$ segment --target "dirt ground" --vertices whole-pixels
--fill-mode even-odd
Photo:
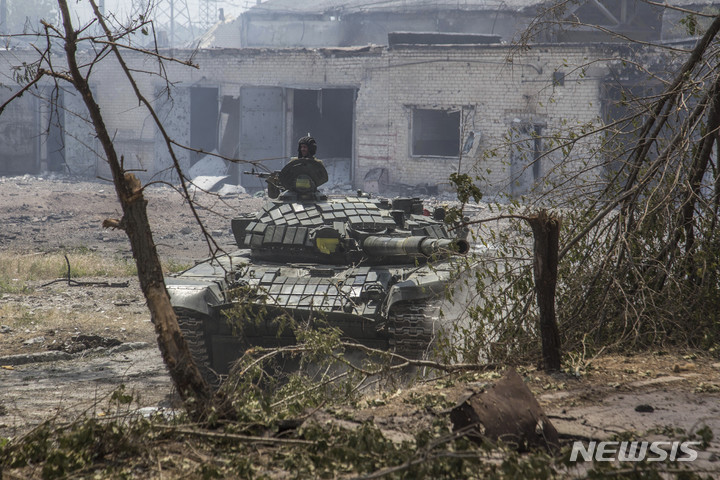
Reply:
[[[32,253],[71,249],[81,247],[112,255],[131,256],[128,242],[122,231],[101,228],[104,219],[122,217],[112,184],[101,180],[91,181],[65,176],[26,176],[19,177],[0,177],[0,197],[2,201],[0,244],[4,250]],[[208,257],[208,247],[187,203],[183,203],[180,194],[168,184],[149,185],[144,191],[154,236],[160,255],[164,258],[186,263]],[[198,191],[196,197],[200,217],[220,246],[231,246],[233,241],[230,229],[230,220],[236,213],[253,211],[262,205],[263,199],[243,194],[220,197]]]
[[[13,437],[44,420],[55,417],[69,419],[91,408],[122,384],[140,394],[140,407],[171,407],[174,391],[158,352],[142,295],[135,278],[77,280],[110,282],[113,286],[34,282],[26,293],[0,294],[0,305],[20,306],[41,316],[43,311],[91,313],[95,320],[88,325],[59,320],[58,325],[32,321],[20,326],[8,327],[9,319],[0,318],[0,435]],[[607,439],[620,432],[635,431],[645,439],[664,438],[680,429],[686,436],[707,425],[718,437],[720,433],[720,361],[717,356],[664,352],[639,355],[606,356],[584,363],[579,375],[548,375],[530,368],[520,372],[557,428],[566,438]],[[34,255],[83,247],[109,257],[131,257],[123,232],[102,229],[103,219],[121,217],[111,184],[99,181],[28,176],[0,178],[0,249],[19,255]],[[178,194],[169,185],[146,188],[154,236],[161,256],[168,261],[189,265],[208,256],[208,246]],[[205,194],[199,195],[201,217],[222,248],[233,249],[229,218],[238,213],[257,210],[264,200],[242,194],[220,198]],[[383,402],[368,402],[368,409],[350,412],[357,421],[372,417],[378,425],[401,438],[422,423],[412,402],[401,400],[413,392],[400,391],[381,395]],[[713,440],[708,450],[700,453],[695,469],[720,473],[720,442]],[[460,385],[441,392],[450,405],[466,394],[472,385]],[[438,386],[421,387],[437,392]]]
[[[155,336],[136,277],[118,278],[74,278],[72,283],[60,279],[52,283],[46,280],[32,282],[20,293],[0,293],[0,305],[29,317],[27,321],[0,317],[0,436],[11,436],[56,415],[66,419],[76,415],[123,384],[138,391],[145,406],[169,405],[174,392],[155,344]],[[112,185],[100,180],[79,180],[68,176],[47,177],[26,175],[21,177],[0,177],[0,225],[0,246],[4,253],[29,257],[56,252],[71,252],[78,249],[92,251],[105,258],[133,259],[125,232],[101,228],[104,219],[122,217]],[[157,184],[144,189],[154,236],[162,260],[177,267],[188,266],[210,255],[209,247],[188,206],[171,186]],[[197,192],[198,214],[221,249],[234,248],[229,219],[239,212],[257,210],[264,199],[243,195],[218,196]],[[134,346],[136,350],[125,350],[126,345]]]

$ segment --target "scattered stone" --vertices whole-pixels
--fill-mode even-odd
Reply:
[[[148,342],[128,342],[111,348],[108,350],[108,354],[112,354],[148,348],[151,346]]]
[[[87,350],[96,351],[99,349],[102,350],[120,345],[121,341],[113,338],[103,337],[96,335],[89,335],[79,334],[73,336],[70,340],[65,342],[62,344],[55,344],[48,346],[48,349],[56,351],[61,351],[72,354],[83,352]]]
[[[12,331],[12,330],[9,326],[5,325],[1,325],[0,328],[0,333],[4,334],[11,333]]]
[[[72,359],[71,355],[65,352],[57,351],[49,351],[45,352],[42,352],[27,354],[12,355],[0,357],[0,364],[7,366],[16,366],[31,363],[48,362],[52,361],[67,360]]]
[[[676,363],[673,367],[673,372],[675,373],[679,373],[684,371],[688,371],[695,370],[697,365],[691,362],[689,362],[681,365]]]
[[[225,184],[218,190],[218,195],[222,196],[226,196],[237,195],[245,194],[246,192],[245,188],[240,185]]]
[[[218,184],[221,184],[224,180],[228,178],[227,174],[222,176],[200,176],[192,178],[192,184],[189,190],[192,193],[197,193],[198,190],[209,192],[215,190],[219,188]]]
[[[45,338],[44,336],[38,336],[40,337],[35,337],[24,341],[23,344],[27,346],[42,343],[44,343],[46,339]]]

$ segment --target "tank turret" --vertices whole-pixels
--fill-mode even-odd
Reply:
[[[350,265],[361,262],[373,264],[392,263],[414,263],[427,260],[431,257],[440,258],[455,254],[465,255],[469,250],[469,245],[464,239],[451,236],[442,222],[422,214],[418,199],[395,199],[392,203],[367,196],[346,196],[329,200],[317,191],[311,200],[293,191],[285,191],[278,199],[269,201],[261,213],[233,219],[232,227],[238,246],[242,248],[249,248],[251,257],[257,259],[292,262],[305,261],[325,264]]]

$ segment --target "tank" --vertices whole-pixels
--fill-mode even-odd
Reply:
[[[312,322],[318,319],[340,329],[345,339],[374,348],[393,351],[410,358],[419,358],[427,351],[438,328],[437,317],[430,307],[434,300],[442,296],[457,270],[450,258],[468,253],[469,245],[465,238],[451,235],[443,221],[444,211],[437,208],[431,216],[418,198],[382,199],[360,192],[355,195],[329,198],[317,188],[327,181],[327,173],[321,161],[310,159],[292,159],[281,171],[263,175],[268,184],[269,198],[261,211],[232,219],[232,231],[239,249],[229,254],[206,260],[183,272],[166,278],[166,285],[183,334],[204,377],[217,385],[217,374],[226,374],[232,362],[252,346],[277,347],[296,343],[292,331],[282,328],[281,315],[285,313],[300,321]],[[240,297],[248,308],[242,316],[233,308]]]

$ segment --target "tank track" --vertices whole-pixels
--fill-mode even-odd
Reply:
[[[437,309],[426,302],[399,302],[392,307],[387,322],[388,343],[391,350],[398,354],[411,359],[420,359],[425,358],[432,345],[435,334],[434,328]],[[221,382],[221,378],[212,367],[209,355],[209,350],[206,339],[204,323],[207,319],[192,312],[176,308],[176,314],[179,326],[195,363],[204,379],[212,388],[217,389]]]
[[[194,361],[200,372],[202,377],[212,388],[217,389],[220,384],[220,376],[212,369],[205,335],[205,330],[204,325],[205,319],[186,311],[176,310],[176,315],[180,329],[187,344]]]
[[[437,309],[425,302],[400,302],[391,308],[387,323],[388,332],[390,336],[389,343],[390,347],[396,353],[412,359],[420,359],[425,357],[431,346],[434,339],[434,319]]]

